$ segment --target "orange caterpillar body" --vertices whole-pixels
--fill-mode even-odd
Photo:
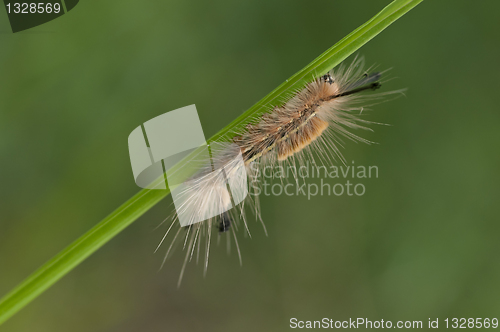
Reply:
[[[351,131],[360,129],[371,130],[366,126],[372,122],[361,119],[362,111],[374,100],[378,100],[389,94],[401,93],[401,90],[391,92],[366,94],[361,92],[379,89],[382,73],[371,73],[363,68],[364,59],[355,59],[349,67],[343,65],[318,78],[314,79],[280,106],[257,118],[233,139],[233,143],[210,143],[215,164],[223,165],[223,171],[213,175],[213,164],[206,165],[205,169],[192,179],[185,192],[185,207],[194,214],[193,218],[206,215],[207,206],[223,213],[202,221],[185,227],[184,246],[187,250],[179,282],[180,283],[186,264],[192,258],[195,251],[198,260],[202,240],[205,239],[205,272],[207,268],[212,230],[218,230],[218,239],[227,233],[228,249],[233,237],[241,261],[241,256],[235,231],[242,224],[245,232],[250,235],[244,208],[248,204],[258,220],[262,222],[256,188],[261,185],[256,178],[257,172],[262,168],[284,163],[305,165],[306,158],[313,158],[313,150],[326,166],[336,161],[346,163],[339,149],[344,143],[343,138],[359,142],[371,143]],[[237,178],[239,187],[246,187],[250,181],[250,193],[241,204],[232,204],[234,196],[218,194],[226,191],[228,178]],[[238,169],[235,155],[242,158],[247,177],[240,178],[233,176]],[[179,227],[164,259],[166,259],[175,241],[183,228]],[[162,242],[177,220],[174,214],[173,221]]]

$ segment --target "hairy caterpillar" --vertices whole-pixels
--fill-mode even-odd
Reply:
[[[180,284],[186,265],[195,255],[198,263],[203,240],[204,254],[204,272],[207,270],[213,230],[217,232],[217,239],[226,236],[228,251],[233,237],[241,265],[241,258],[236,233],[241,227],[251,237],[245,211],[248,205],[257,219],[261,223],[267,235],[260,213],[258,195],[252,191],[244,200],[236,199],[243,196],[227,190],[227,186],[246,188],[249,181],[251,192],[255,185],[255,179],[260,168],[267,165],[304,164],[307,159],[314,159],[313,151],[322,164],[330,165],[336,162],[346,163],[339,148],[343,146],[345,138],[356,142],[373,143],[353,133],[354,130],[372,130],[366,126],[373,122],[361,118],[362,111],[374,101],[391,94],[401,93],[402,90],[380,93],[363,93],[381,88],[382,72],[371,72],[373,68],[364,69],[364,60],[356,58],[349,66],[341,65],[336,69],[311,81],[305,87],[288,98],[282,105],[271,110],[264,115],[253,119],[242,132],[238,132],[231,143],[210,143],[214,162],[205,164],[186,183],[179,195],[183,202],[177,214],[185,214],[190,219],[204,220],[178,229],[174,236],[165,256],[164,263],[180,236],[186,253],[179,279]],[[179,215],[173,215],[171,224],[157,248],[162,244],[178,219]],[[247,175],[242,177],[240,171],[243,166]]]

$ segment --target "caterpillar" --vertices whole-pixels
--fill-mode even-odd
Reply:
[[[207,271],[213,232],[219,242],[222,236],[226,236],[228,251],[233,238],[241,265],[241,255],[236,234],[240,228],[251,238],[246,212],[249,208],[268,234],[260,214],[257,179],[259,171],[266,166],[303,165],[309,159],[319,159],[319,164],[328,165],[346,162],[340,150],[346,139],[356,142],[373,143],[352,132],[358,130],[372,130],[368,126],[375,123],[362,118],[363,111],[387,95],[400,94],[403,90],[386,92],[366,93],[381,88],[383,72],[374,72],[373,67],[364,69],[364,59],[356,57],[349,66],[343,64],[327,73],[312,80],[302,89],[294,93],[281,104],[263,115],[252,119],[244,129],[235,133],[231,143],[211,142],[210,146],[212,154],[212,162],[203,164],[195,175],[188,179],[176,196],[183,201],[181,206],[171,218],[172,222],[156,250],[160,247],[181,215],[191,221],[188,226],[178,228],[165,255],[162,265],[169,256],[175,244],[180,243],[179,236],[183,237],[183,248],[186,252],[178,283],[180,285],[187,264],[195,255],[198,263],[203,240],[204,254],[204,275]],[[245,193],[228,191],[228,183],[230,188],[244,188]],[[294,180],[299,181],[295,174]]]

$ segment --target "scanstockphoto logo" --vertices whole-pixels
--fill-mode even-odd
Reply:
[[[352,196],[357,197],[365,195],[367,182],[371,179],[378,179],[379,175],[378,167],[373,165],[357,165],[354,161],[349,165],[331,166],[317,165],[308,161],[304,165],[270,166],[259,165],[257,161],[245,166],[240,147],[233,143],[215,143],[207,144],[195,105],[190,105],[157,116],[136,127],[129,135],[128,144],[132,170],[136,184],[140,187],[152,190],[170,190],[180,225],[186,226],[206,220],[225,213],[245,200],[249,194],[253,196],[267,196],[274,195],[301,196],[310,199],[315,196]]]
[[[350,165],[332,166],[319,165],[307,161],[306,164],[298,167],[294,165],[280,166],[282,165],[261,167],[256,163],[251,165],[253,177],[252,177],[250,195],[278,196],[282,195],[293,196],[304,196],[309,200],[315,196],[361,196],[365,195],[367,188],[367,180],[372,179],[378,179],[379,175],[379,170],[377,165],[357,165],[353,160]],[[319,179],[319,184],[317,180],[313,182],[312,179]]]
[[[50,0],[44,1],[22,0],[15,1],[9,0],[4,0],[5,7],[13,33],[14,33],[38,26],[53,20],[65,14],[74,8],[78,4],[79,0]]]

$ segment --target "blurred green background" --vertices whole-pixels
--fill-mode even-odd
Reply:
[[[168,197],[12,318],[0,327],[0,331],[58,332],[63,331],[288,331],[290,318],[313,320],[328,317],[336,320],[363,317],[373,320],[423,320],[451,317],[498,317],[500,312],[499,169],[500,120],[498,82],[500,47],[500,2],[425,1],[361,49],[368,63],[391,69],[392,80],[383,89],[409,88],[405,97],[376,106],[368,119],[389,124],[363,136],[381,144],[372,146],[348,143],[343,155],[358,165],[378,165],[380,178],[365,181],[366,193],[363,197],[263,197],[263,216],[270,234],[267,238],[258,223],[251,223],[252,239],[240,237],[243,267],[234,252],[228,257],[223,246],[213,248],[208,274],[204,279],[201,266],[189,265],[181,289],[175,288],[183,256],[179,252],[158,272],[165,248],[152,254],[167,227],[154,228],[172,211]],[[128,134],[141,123],[164,112],[195,103],[208,138],[337,41],[381,10],[389,1],[298,0],[278,1],[84,1],[63,17],[25,32],[11,34],[5,11],[0,10],[0,296],[6,292],[138,191],[132,176],[127,145]]]

